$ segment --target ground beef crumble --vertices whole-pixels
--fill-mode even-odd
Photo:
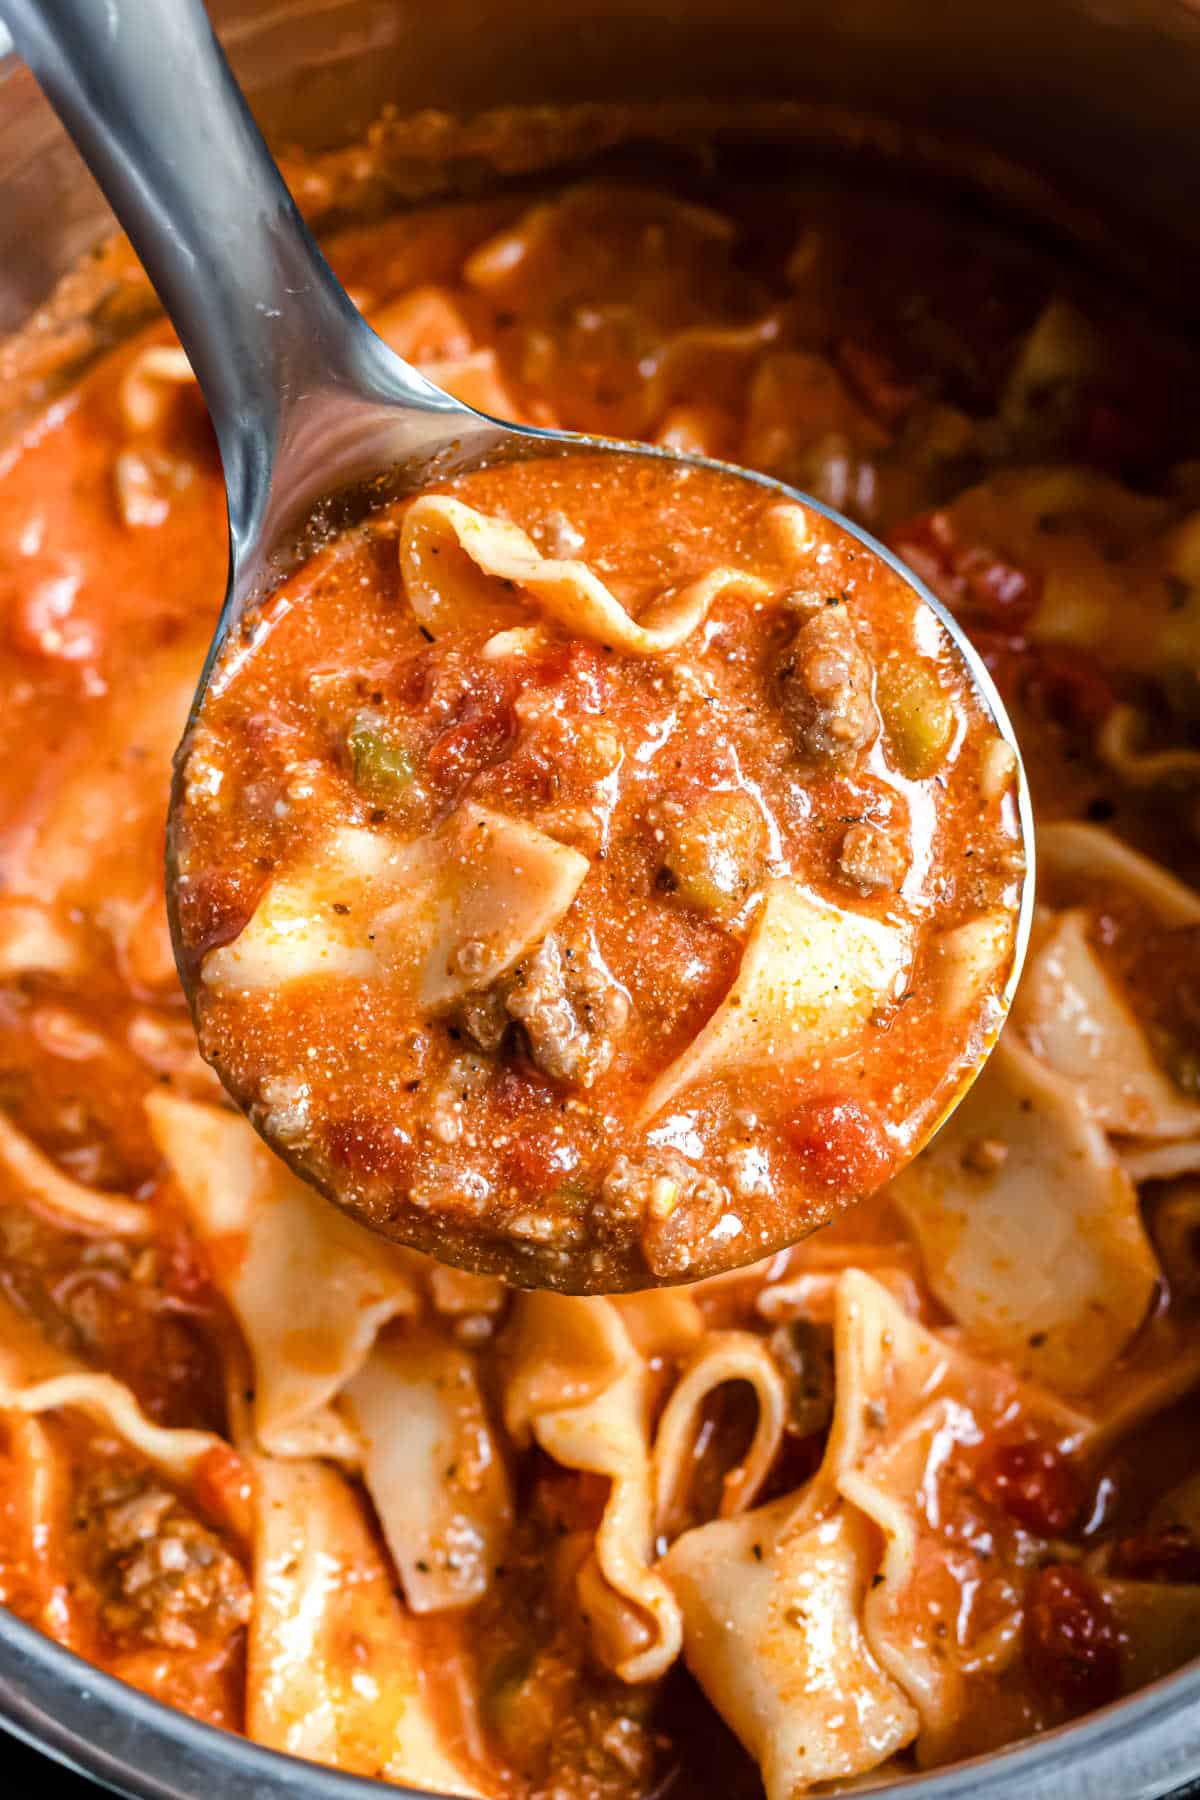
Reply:
[[[798,748],[806,760],[819,767],[847,768],[875,741],[881,725],[873,694],[874,676],[871,660],[858,641],[846,607],[837,603],[825,606],[801,624],[784,656],[780,672],[781,702],[794,730]]]
[[[169,1489],[140,1473],[111,1468],[100,1471],[88,1483],[80,1499],[76,1524],[87,1536],[87,1562],[100,1597],[99,1622],[113,1638],[159,1645],[171,1649],[196,1649],[204,1640],[218,1642],[250,1621],[251,1592],[243,1567],[212,1530],[195,1517]]]

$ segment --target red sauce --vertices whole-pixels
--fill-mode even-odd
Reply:
[[[652,650],[612,641],[493,571],[448,534],[421,555],[407,545],[431,499],[396,505],[330,546],[271,597],[226,656],[187,751],[176,837],[180,931],[193,968],[201,1048],[264,1131],[310,1179],[393,1239],[526,1283],[593,1292],[686,1278],[752,1260],[810,1230],[846,1201],[878,1187],[915,1149],[991,1028],[1008,967],[1021,876],[1011,782],[986,785],[986,759],[1004,748],[947,636],[894,572],[853,539],[747,481],[659,463],[579,455],[477,472],[440,490],[481,519],[529,533],[527,558],[564,558],[619,597],[613,630],[710,580],[717,596],[686,632]],[[339,863],[430,844],[460,889],[475,881],[479,839],[462,833],[474,809],[534,828],[550,851],[567,845],[578,872],[555,916],[505,944],[500,960],[467,928],[433,952],[452,992],[431,1005],[403,953],[368,971],[400,893],[405,912],[422,906],[408,860],[407,890],[336,882]],[[661,1093],[657,1085],[713,1018],[743,1003],[737,973],[790,895],[828,919],[848,950],[792,934],[769,992],[744,996],[752,1030],[798,958],[814,964],[818,1016],[797,1023],[780,1007],[774,1036]],[[310,922],[287,926],[289,946],[322,945],[331,909],[356,948],[315,949],[296,975],[254,938],[277,890],[308,880]],[[963,1001],[948,1002],[940,944],[993,918],[999,946]],[[884,939],[895,960],[872,976]]]

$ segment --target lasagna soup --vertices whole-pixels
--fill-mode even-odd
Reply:
[[[482,470],[380,512],[317,555],[248,617],[220,659],[182,758],[172,842],[177,912],[203,1050],[262,1131],[300,1172],[389,1238],[527,1286],[605,1293],[707,1275],[783,1248],[892,1176],[946,1110],[998,1028],[1024,877],[1012,749],[980,705],[950,634],[899,573],[831,520],[729,471],[578,452]]]
[[[709,165],[675,188],[589,181],[426,207],[342,232],[330,253],[377,330],[436,379],[488,411],[729,457],[788,479],[886,537],[966,624],[1014,714],[1039,814],[1039,899],[1025,975],[992,1059],[945,1127],[893,1178],[867,1127],[843,1114],[800,1129],[800,1167],[819,1166],[825,1139],[881,1186],[805,1241],[744,1267],[699,1273],[669,1230],[673,1185],[755,1182],[684,1087],[648,1123],[695,1111],[694,1138],[654,1140],[666,1216],[646,1265],[673,1285],[590,1297],[445,1266],[328,1204],[258,1137],[199,1055],[168,941],[161,860],[170,771],[225,581],[222,480],[187,360],[160,327],[102,355],[10,438],[0,463],[0,1599],[66,1647],[175,1707],[260,1744],[431,1793],[479,1800],[798,1800],[995,1749],[1105,1705],[1200,1653],[1200,447],[1195,364],[1112,299],[1111,286],[922,196],[822,180],[747,185]],[[644,630],[618,532],[564,491],[556,534],[538,545],[520,493],[479,484],[429,494],[332,545],[288,589],[269,630],[216,699],[238,726],[207,772],[198,742],[187,760],[199,867],[184,921],[217,1038],[224,970],[258,1008],[257,1060],[244,1076],[288,1160],[307,1141],[302,1065],[324,1025],[288,1011],[285,948],[261,927],[305,824],[410,844],[458,809],[594,884],[577,945],[555,919],[495,983],[485,962],[432,1027],[399,1018],[381,1085],[411,1059],[409,1080],[448,1089],[443,1140],[397,1140],[412,1178],[434,1184],[462,1147],[498,1182],[542,1196],[604,1159],[582,1153],[716,1016],[773,883],[801,865],[827,904],[876,929],[922,928],[919,812],[939,781],[979,886],[951,861],[948,927],[1011,905],[1003,859],[1003,767],[982,783],[985,725],[954,697],[953,664],[920,651],[973,758],[974,811],[954,763],[923,760],[941,702],[890,723],[886,684],[846,574],[789,604],[767,519],[756,520],[752,560],[725,518],[717,557],[690,562],[683,530],[679,581],[725,566],[778,586],[715,597],[699,636],[660,667],[629,649],[578,640],[494,570],[523,532],[542,555],[586,564]],[[867,756],[796,783],[808,810],[787,812],[777,757],[792,769],[863,734],[826,732],[798,640],[860,621],[880,722]],[[472,637],[418,618],[447,595],[421,568],[470,557],[489,610]],[[951,1018],[888,994],[878,1043],[916,1061]],[[377,1120],[411,1130],[389,1087],[336,1141],[368,1175],[387,1157]],[[724,736],[722,718],[773,645],[766,737]],[[332,995],[326,1042],[349,1060],[391,1018]],[[363,647],[345,654],[361,575],[388,653],[377,675]],[[777,1067],[735,1103],[772,1154]],[[660,951],[674,975],[660,1043],[638,985]],[[329,895],[331,955],[372,948]],[[221,836],[220,772],[256,823]],[[649,742],[662,782],[622,777],[618,757]],[[855,1093],[882,1128],[892,1098],[869,1074]],[[560,1032],[540,988],[570,998]],[[271,980],[255,990],[245,970],[261,957]]]

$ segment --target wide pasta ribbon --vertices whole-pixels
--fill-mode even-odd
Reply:
[[[71,1179],[0,1111],[0,1187],[7,1187],[13,1198],[42,1210],[61,1227],[77,1232],[134,1240],[149,1238],[153,1229],[153,1215],[145,1205],[118,1194],[96,1190]]]
[[[61,1410],[77,1410],[108,1431],[177,1485],[186,1487],[204,1456],[225,1449],[224,1440],[204,1430],[161,1427],[148,1418],[127,1386],[112,1375],[95,1371],[50,1343],[35,1325],[0,1297],[0,1412],[12,1412],[31,1417]]]
[[[654,1486],[649,1437],[648,1363],[635,1346],[614,1302],[536,1292],[519,1296],[506,1348],[511,1361],[504,1397],[505,1424],[518,1445],[533,1439],[561,1465],[606,1477],[611,1485],[591,1555],[580,1572],[581,1592],[590,1595],[593,1637],[600,1656],[627,1682],[651,1681],[665,1673],[678,1654],[681,1642],[680,1612],[670,1588],[654,1570]]]
[[[851,1268],[839,1280],[835,1329],[836,1409],[822,1467],[807,1489],[737,1518],[704,1525],[677,1539],[660,1566],[681,1603],[687,1661],[708,1695],[762,1765],[769,1800],[788,1800],[817,1782],[865,1774],[917,1737],[923,1760],[939,1756],[962,1711],[965,1681],[981,1659],[1011,1656],[1019,1638],[1020,1596],[982,1640],[950,1600],[957,1592],[954,1557],[968,1554],[961,1544],[944,1551],[931,1518],[930,1475],[959,1442],[967,1446],[1018,1403],[1051,1443],[1072,1449],[1084,1436],[1090,1421],[1037,1389],[1022,1388],[1010,1373],[976,1361],[911,1319],[884,1286]],[[958,1621],[949,1638],[937,1632],[938,1620]],[[1040,1546],[1027,1540],[1030,1559]]]
[[[920,1723],[915,1709],[877,1661],[862,1629],[862,1610],[878,1556],[869,1527],[850,1509],[840,1509],[796,1531],[794,1495],[760,1509],[701,1527],[679,1538],[661,1565],[683,1610],[687,1664],[708,1697],[759,1764],[768,1800],[791,1800],[814,1784],[852,1778],[874,1769],[912,1741]]]
[[[418,1629],[397,1600],[390,1572],[371,1534],[360,1502],[338,1472],[325,1463],[256,1458],[257,1527],[255,1549],[255,1601],[248,1645],[247,1732],[255,1741],[298,1757],[426,1791],[473,1800],[484,1792],[477,1777],[446,1750],[426,1688]]]
[[[1129,1001],[1102,963],[1088,937],[1086,914],[1073,905],[1047,921],[1031,956],[1013,1010],[1013,1024],[1038,1058],[1074,1085],[1090,1116],[1109,1132],[1123,1137],[1152,1140],[1200,1138],[1200,1106],[1184,1097],[1159,1064]],[[1200,895],[1100,828],[1074,823],[1046,826],[1039,832],[1038,851],[1043,874],[1061,889],[1086,898],[1121,891],[1155,923],[1177,929],[1200,925]]]
[[[952,1536],[942,1540],[938,1476],[960,1445],[968,1448],[1016,1410],[1043,1442],[1067,1454],[1084,1439],[1090,1420],[1045,1391],[1020,1384],[1006,1368],[972,1358],[904,1313],[889,1293],[865,1274],[849,1270],[841,1282],[835,1328],[837,1391],[834,1420],[822,1467],[802,1505],[800,1519],[839,1502],[853,1506],[883,1533],[883,1561],[862,1607],[863,1630],[876,1658],[917,1709],[921,1722],[917,1756],[925,1763],[943,1760],[950,1752],[972,1674],[1000,1669],[1019,1649],[1022,1602],[1009,1574],[1044,1553],[1041,1541],[1016,1529],[1004,1569],[995,1570]]]
[[[299,863],[272,881],[248,924],[234,942],[207,955],[203,980],[213,988],[264,989],[315,975],[359,981],[386,978],[411,987],[422,1009],[445,1007],[464,992],[487,986],[543,938],[567,910],[590,868],[586,857],[526,823],[468,803],[433,833],[410,841],[347,825],[311,848]]]
[[[474,1359],[422,1322],[429,1265],[424,1257],[388,1244],[344,1216],[292,1174],[237,1114],[158,1094],[147,1100],[151,1126],[216,1281],[239,1320],[254,1363],[254,1442],[277,1457],[327,1456],[362,1472],[413,1609],[422,1612],[458,1607],[479,1598],[489,1584],[511,1517],[507,1478],[478,1387]]]
[[[445,629],[477,626],[499,631],[520,623],[531,605],[572,634],[632,655],[655,656],[681,646],[723,595],[733,592],[761,600],[770,596],[768,584],[747,572],[718,567],[683,588],[658,597],[636,620],[611,590],[581,561],[545,556],[520,526],[486,515],[448,496],[428,495],[417,499],[405,511],[400,543],[400,559],[406,594],[419,623],[435,636]],[[513,597],[513,589],[528,597],[524,605]]]
[[[918,1241],[929,1285],[979,1349],[1006,1358],[1027,1374],[1065,1392],[1084,1392],[1118,1357],[1150,1308],[1158,1273],[1131,1181],[1074,1087],[1037,1062],[1010,1028],[1000,1040],[982,1074],[933,1142],[893,1183],[890,1191]]]
[[[643,1104],[641,1118],[650,1119],[687,1087],[730,1073],[770,1065],[783,1067],[818,1053],[864,1024],[872,1009],[897,990],[910,961],[909,938],[904,930],[820,899],[793,878],[779,878],[768,885],[732,987],[691,1045],[655,1080]]]

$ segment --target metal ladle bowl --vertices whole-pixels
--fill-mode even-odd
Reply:
[[[301,557],[315,527],[327,533],[383,500],[485,464],[581,451],[645,457],[723,471],[814,510],[895,571],[940,621],[965,665],[981,707],[1016,755],[1018,811],[1026,870],[1003,1012],[1012,999],[1027,944],[1033,909],[1033,824],[1027,784],[1013,728],[985,667],[955,619],[895,555],[841,515],[771,477],[663,449],[500,422],[455,400],[394,353],[370,328],[338,282],[296,208],[198,0],[0,0],[0,18],[91,169],[159,294],[201,386],[220,449],[227,493],[230,557],[226,595],[194,699],[191,720],[197,719],[225,638]],[[167,906],[183,986],[191,1001],[196,970],[181,954],[171,840],[168,830]],[[996,1038],[992,1032],[947,1111],[962,1099]]]

